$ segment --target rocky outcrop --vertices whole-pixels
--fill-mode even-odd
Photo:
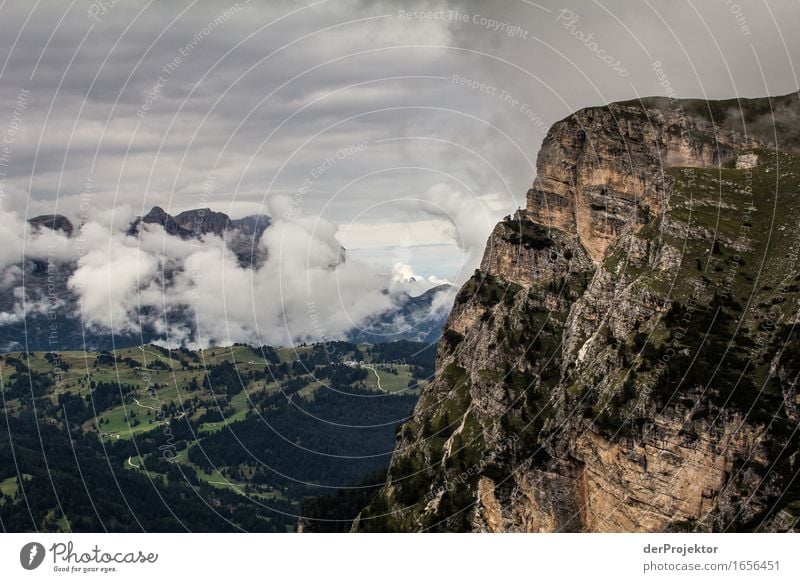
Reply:
[[[737,151],[753,143],[730,131],[716,130],[711,122],[688,116],[681,109],[645,110],[644,116],[640,107],[614,104],[608,107],[585,109],[552,127],[537,158],[537,177],[527,197],[527,209],[533,222],[575,234],[594,261],[599,261],[629,222],[646,220],[647,216],[658,215],[663,207],[668,186],[663,170],[677,166],[708,168],[718,167],[733,158]]]
[[[270,221],[269,217],[262,215],[254,215],[239,219],[232,219],[225,213],[213,211],[207,208],[188,210],[172,216],[159,206],[154,206],[146,215],[137,218],[129,227],[128,235],[137,235],[141,224],[156,224],[162,226],[168,234],[185,238],[198,237],[209,234],[223,237],[238,230],[242,235],[253,237],[257,240],[269,225]]]
[[[141,224],[154,224],[162,226],[165,232],[172,236],[179,236],[183,238],[187,238],[192,235],[191,231],[185,229],[178,225],[174,217],[167,213],[164,209],[159,206],[154,206],[147,214],[134,220],[131,224],[128,230],[128,235],[133,236],[137,235],[140,230]]]
[[[28,221],[34,229],[48,228],[54,231],[61,231],[68,237],[72,235],[74,230],[72,222],[65,216],[58,214],[50,214],[33,217]]]
[[[401,428],[386,484],[359,517],[358,531],[567,531],[784,530],[796,527],[800,494],[792,476],[798,471],[797,398],[792,327],[800,295],[800,268],[767,233],[790,230],[796,201],[783,193],[800,191],[800,158],[788,140],[781,151],[769,148],[768,140],[712,113],[727,110],[726,104],[652,100],[585,109],[553,125],[544,142],[525,209],[499,223],[490,236],[481,267],[460,291],[438,346],[436,379],[424,390],[412,419]],[[771,222],[776,177],[781,191],[781,224]],[[774,100],[783,107],[800,109],[796,95]],[[761,115],[770,101],[746,104]]]
[[[253,215],[238,219],[231,219],[227,214],[206,209],[195,209],[182,212],[174,217],[159,206],[155,206],[145,215],[132,222],[128,230],[128,236],[138,236],[142,224],[160,225],[167,234],[185,239],[198,238],[208,235],[214,235],[225,239],[229,247],[237,257],[242,266],[258,267],[266,260],[265,250],[258,244],[262,234],[270,226],[270,217],[263,215]]]

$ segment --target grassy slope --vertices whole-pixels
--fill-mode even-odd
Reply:
[[[800,297],[800,241],[798,236],[800,221],[800,154],[758,150],[758,165],[751,169],[714,169],[674,168],[667,171],[675,185],[665,220],[685,228],[689,235],[663,234],[661,220],[655,220],[636,235],[655,246],[666,244],[681,251],[678,269],[659,271],[647,267],[636,269],[627,262],[625,248],[606,258],[605,267],[613,272],[625,273],[636,278],[636,283],[674,304],[708,306],[717,298],[725,306],[714,321],[701,323],[697,313],[690,324],[699,328],[698,345],[674,342],[676,323],[667,323],[664,317],[646,333],[652,360],[659,357],[658,351],[670,346],[695,354],[700,347],[718,346],[717,352],[738,361],[723,360],[705,363],[719,371],[706,378],[709,388],[738,394],[743,412],[762,411],[762,419],[767,418],[771,406],[759,400],[770,394],[770,367],[776,352],[775,332],[793,317]],[[745,377],[752,381],[752,388],[724,376],[732,365],[740,366]],[[729,321],[712,333],[712,328],[725,315]],[[648,353],[641,345],[636,353]]]
[[[639,238],[666,243],[680,251],[681,261],[678,270],[668,271],[636,270],[626,262],[626,249],[620,249],[606,259],[605,267],[613,271],[643,277],[639,281],[666,298],[687,302],[700,283],[710,291],[729,292],[735,300],[749,307],[748,319],[752,322],[762,318],[764,309],[771,305],[782,284],[789,284],[800,271],[800,267],[787,256],[793,250],[800,250],[797,235],[800,218],[800,154],[759,151],[759,166],[751,170],[678,168],[669,169],[668,173],[674,181],[674,192],[671,197],[667,220],[689,227],[691,234],[684,238],[661,234],[657,220],[638,233]],[[788,314],[788,302],[782,301],[778,311]]]

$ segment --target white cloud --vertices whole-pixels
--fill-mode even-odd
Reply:
[[[487,239],[493,228],[500,219],[514,210],[514,202],[497,194],[491,194],[484,196],[471,196],[455,190],[446,184],[441,183],[433,186],[421,197],[424,202],[419,205],[419,212],[424,215],[436,217],[445,223],[451,240],[455,242],[465,255],[462,268],[457,278],[457,283],[463,283],[479,264],[484,251]]]
[[[426,277],[416,274],[411,265],[399,262],[395,262],[392,268],[390,289],[395,292],[400,291],[404,292],[413,297],[417,296],[435,287],[443,285],[451,285],[450,281],[446,279],[442,279],[434,275]]]
[[[268,258],[257,270],[241,266],[223,239],[210,235],[198,240],[185,240],[165,234],[161,226],[145,225],[139,238],[129,237],[120,232],[110,232],[95,222],[84,225],[82,234],[91,250],[78,259],[78,266],[67,285],[79,296],[83,319],[90,327],[121,332],[138,331],[142,320],[151,325],[169,342],[205,345],[238,342],[285,344],[297,341],[339,339],[366,320],[391,308],[393,299],[384,292],[388,281],[358,262],[340,262],[340,246],[335,236],[337,227],[329,222],[297,212],[293,218],[285,218],[286,200],[272,200],[270,207],[276,218],[259,241]],[[189,311],[189,323],[174,323],[173,313]]]
[[[80,308],[84,321],[91,328],[101,328],[121,332],[137,331],[141,328],[135,310],[139,297],[139,290],[148,286],[158,274],[159,261],[158,256],[136,247],[136,239],[116,233],[110,233],[97,223],[87,223],[82,230],[91,250],[77,260],[77,268],[68,281],[68,288],[80,297]]]

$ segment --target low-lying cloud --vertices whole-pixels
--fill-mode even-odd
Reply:
[[[0,279],[4,293],[13,293],[18,299],[12,308],[4,311],[0,324],[13,322],[34,308],[46,312],[44,293],[35,294],[20,277],[23,260],[52,263],[55,270],[70,272],[65,287],[75,296],[75,305],[58,307],[73,311],[67,315],[80,317],[88,330],[121,334],[139,333],[145,328],[156,331],[163,342],[175,345],[203,346],[236,342],[284,345],[300,341],[322,341],[345,338],[349,331],[393,307],[394,297],[386,291],[390,282],[360,263],[344,260],[344,251],[335,236],[337,226],[317,217],[280,211],[287,203],[278,197],[269,205],[274,220],[256,244],[265,258],[257,267],[243,266],[223,238],[210,234],[197,239],[183,239],[167,234],[160,225],[141,225],[139,236],[129,236],[124,229],[110,228],[97,221],[86,222],[71,237],[46,228],[34,230],[14,213],[4,213],[0,237],[4,253],[0,257]]]

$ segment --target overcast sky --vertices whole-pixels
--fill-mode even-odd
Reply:
[[[398,261],[425,275],[461,281],[482,252],[483,243],[496,220],[521,205],[535,173],[535,156],[548,125],[580,107],[672,91],[680,96],[719,98],[784,94],[798,89],[800,1],[626,0],[597,2],[508,0],[431,2],[266,1],[173,0],[166,2],[132,0],[0,1],[0,125],[5,147],[0,205],[22,217],[56,211],[78,217],[82,193],[91,192],[84,207],[94,219],[121,224],[157,204],[172,212],[205,205],[237,216],[268,211],[267,200],[283,195],[282,209],[331,221],[351,254],[388,269]],[[652,64],[660,61],[666,77],[658,77]]]

